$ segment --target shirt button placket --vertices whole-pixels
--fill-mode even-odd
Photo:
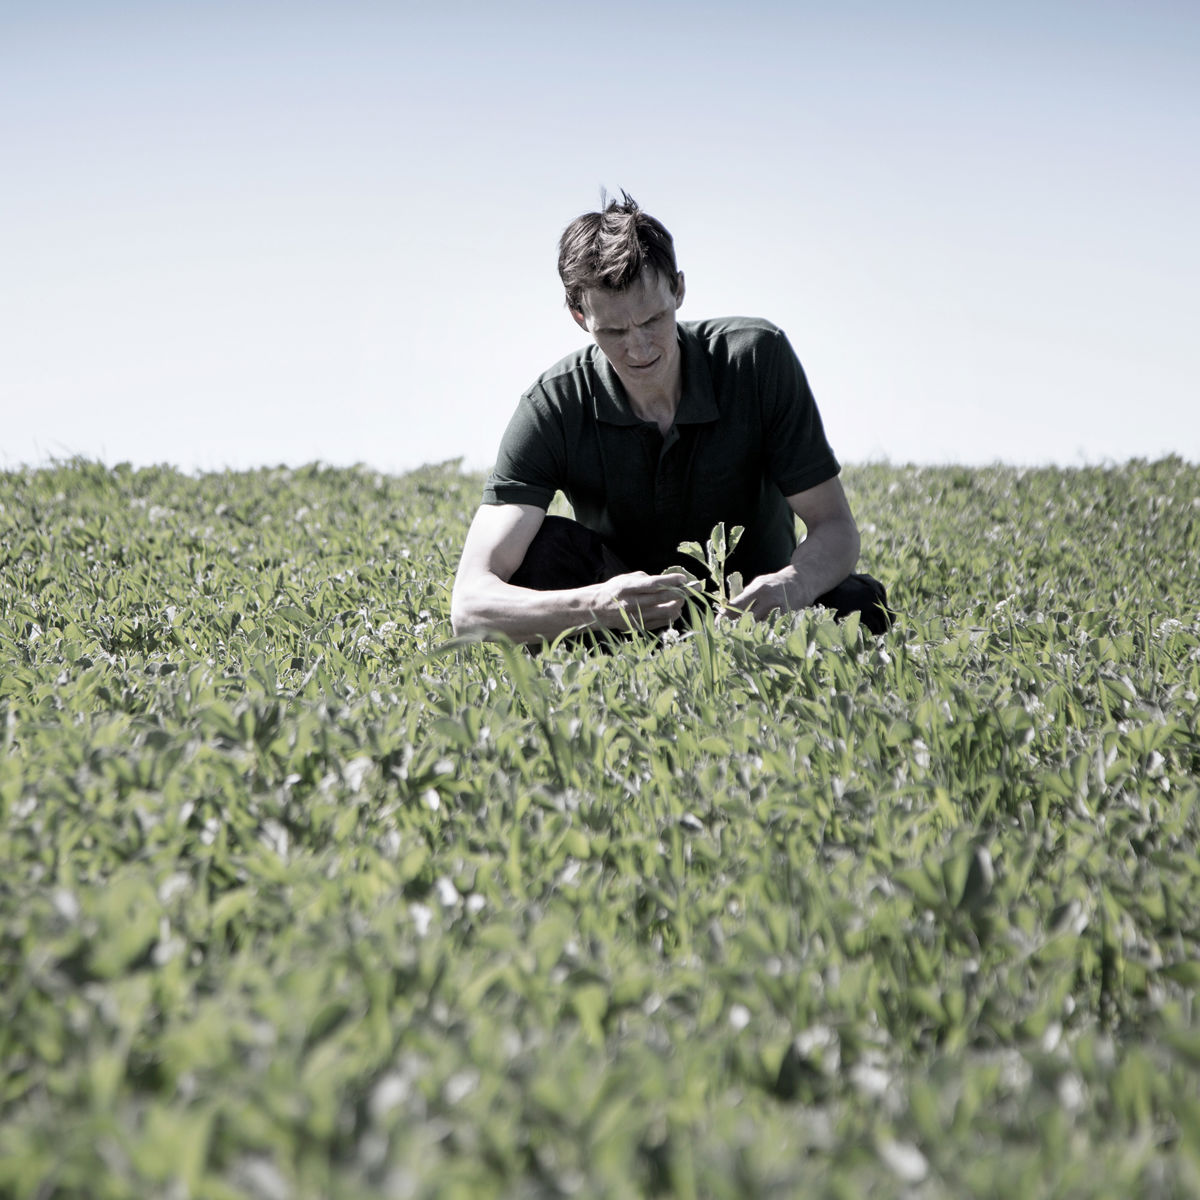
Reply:
[[[673,425],[662,440],[655,477],[655,510],[660,527],[664,533],[669,533],[673,542],[679,541],[677,528],[680,519],[682,499],[682,480],[680,476],[681,455],[677,451],[680,436],[677,427]]]

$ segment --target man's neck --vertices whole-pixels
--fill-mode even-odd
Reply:
[[[661,433],[666,434],[674,422],[682,396],[682,370],[680,364],[673,373],[667,388],[643,395],[636,395],[627,389],[631,409],[636,416],[643,420],[657,424]]]

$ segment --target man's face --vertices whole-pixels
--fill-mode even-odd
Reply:
[[[590,333],[631,396],[640,396],[673,389],[677,382],[680,358],[676,329],[676,312],[683,300],[684,286],[682,272],[675,287],[656,271],[648,268],[630,289],[619,292],[593,288],[583,294],[580,312],[571,313],[577,323]]]

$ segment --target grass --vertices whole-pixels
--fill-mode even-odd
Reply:
[[[899,625],[881,641],[815,610],[761,625],[705,625],[672,646],[630,645],[618,655],[453,642],[447,620],[452,568],[481,484],[449,464],[397,478],[320,467],[192,476],[75,461],[0,476],[0,1197],[794,1196],[1172,1196],[1200,1192],[1199,855],[1200,469],[1174,460],[1078,470],[852,467],[844,478],[863,533],[863,567],[886,582]]]

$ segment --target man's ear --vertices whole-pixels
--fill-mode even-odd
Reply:
[[[587,327],[586,320],[583,313],[572,308],[568,309],[575,323],[586,332],[590,332]]]
[[[685,293],[685,281],[683,271],[677,272],[677,279],[675,293],[676,302],[675,306],[677,310],[682,304]]]

